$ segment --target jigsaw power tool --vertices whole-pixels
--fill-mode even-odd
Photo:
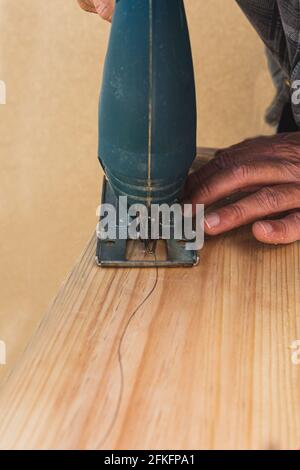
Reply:
[[[183,0],[116,0],[116,5],[104,69],[99,111],[99,158],[105,173],[105,181],[103,186],[102,203],[111,203],[116,209],[118,216],[117,225],[131,223],[120,219],[119,198],[127,196],[127,204],[143,204],[149,209],[154,204],[166,204],[170,206],[180,200],[186,179],[196,154],[196,105],[194,73],[188,27]],[[126,257],[126,239],[117,236],[115,240],[98,238],[97,261],[100,266],[153,266],[154,260],[138,260],[132,261]],[[186,250],[184,240],[175,240],[171,235],[170,239],[166,241],[167,257],[164,261],[155,260],[155,264],[160,266],[193,266],[197,260],[197,252]],[[144,240],[146,248],[152,240]]]

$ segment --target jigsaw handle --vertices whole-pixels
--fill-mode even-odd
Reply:
[[[194,75],[189,35],[183,0],[117,0],[105,64],[100,102],[99,121],[99,157],[111,185],[116,195],[128,195],[129,202],[152,203],[173,203],[179,198],[188,173],[196,154],[196,105]]]

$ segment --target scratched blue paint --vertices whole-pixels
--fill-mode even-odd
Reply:
[[[154,203],[175,202],[179,197],[190,167],[196,155],[196,107],[194,74],[189,36],[184,7],[182,0],[117,0],[104,71],[100,101],[99,124],[99,158],[116,194],[127,194],[132,201],[144,203],[150,199]]]

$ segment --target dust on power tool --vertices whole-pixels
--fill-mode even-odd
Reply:
[[[164,204],[171,205],[180,200],[184,184],[196,154],[196,102],[194,73],[188,27],[183,0],[124,0],[116,2],[107,55],[105,63],[99,110],[99,148],[98,155],[106,176],[103,188],[102,203],[115,206],[118,216],[117,224],[125,223],[125,231],[130,221],[121,219],[119,197],[127,197],[127,204],[143,204],[150,210],[151,205]],[[114,240],[99,238],[97,248],[97,263],[102,266],[153,266],[154,260],[129,261],[126,256],[126,240],[118,237]],[[170,239],[166,241],[167,259],[162,261],[155,260],[156,264],[163,266],[194,266],[197,261],[197,253],[193,250],[186,250],[184,240],[176,240],[171,229]],[[155,241],[143,240],[146,250],[155,250]]]

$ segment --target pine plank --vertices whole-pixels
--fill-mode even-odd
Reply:
[[[94,263],[95,241],[93,236],[38,328],[24,353],[0,388],[0,449],[223,449],[294,449],[300,447],[300,366],[293,365],[291,359],[291,343],[300,338],[300,243],[284,247],[263,246],[253,239],[248,227],[207,241],[198,266],[192,269],[129,269],[98,269]]]

